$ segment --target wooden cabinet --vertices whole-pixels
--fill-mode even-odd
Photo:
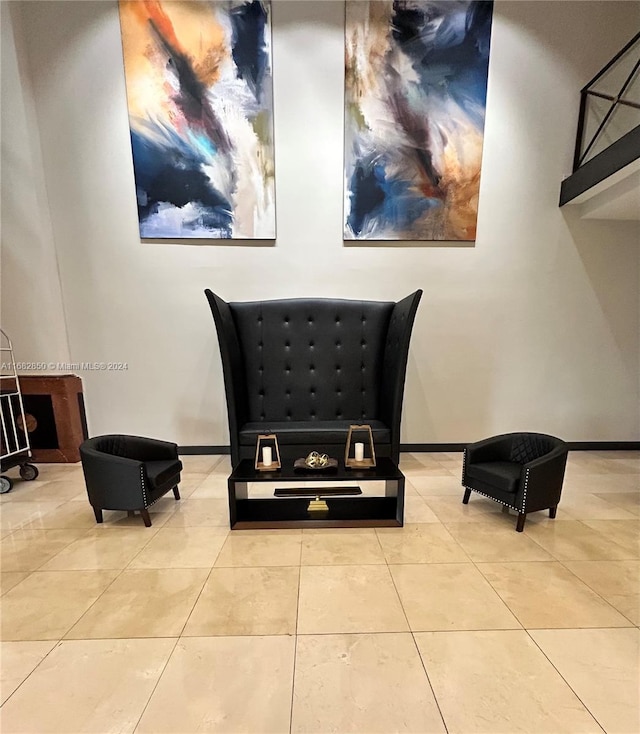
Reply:
[[[75,375],[57,375],[53,376],[25,375],[19,377],[25,412],[25,419],[33,456],[34,462],[67,462],[72,463],[80,461],[79,446],[88,437],[85,413],[83,391],[81,378]]]

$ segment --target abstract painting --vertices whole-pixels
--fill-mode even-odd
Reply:
[[[275,214],[270,3],[252,0],[202,1],[120,0],[119,7],[140,232],[141,238],[275,239]]]
[[[473,0],[359,0],[346,2],[345,161],[344,234],[345,240],[475,240],[482,153],[493,2]]]

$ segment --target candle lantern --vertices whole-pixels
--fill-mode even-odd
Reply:
[[[257,437],[255,460],[255,469],[259,471],[275,471],[281,469],[281,463],[277,438],[275,434],[262,434]]]
[[[351,468],[370,468],[376,466],[376,462],[374,445],[371,427],[368,425],[351,425],[349,428],[345,450],[345,466]]]

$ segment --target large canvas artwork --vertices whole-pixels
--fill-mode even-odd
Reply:
[[[275,237],[275,216],[270,3],[245,0],[223,2],[199,1],[121,0],[119,5],[136,188],[141,238],[197,238],[270,239]]]
[[[345,182],[344,237],[348,240],[475,240],[484,126],[491,26],[493,3],[474,0],[359,0],[346,2]]]

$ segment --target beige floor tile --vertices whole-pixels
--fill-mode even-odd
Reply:
[[[68,501],[43,515],[38,522],[39,527],[50,529],[93,529],[97,525],[91,505],[85,500],[83,501]],[[108,513],[105,510],[105,517]]]
[[[640,626],[640,593],[635,594],[619,595],[614,594],[607,597],[607,601],[636,626]]]
[[[617,494],[602,494],[602,496],[585,492],[567,492],[563,494],[558,510],[569,518],[580,520],[585,519],[634,519],[634,514],[613,501],[609,498],[621,496]]]
[[[39,478],[29,482],[19,479],[17,474],[12,473],[13,489],[8,493],[0,494],[0,507],[5,504],[14,502],[29,501],[34,499],[38,502],[38,496],[34,497],[34,493],[40,492],[51,480]]]
[[[475,632],[418,632],[415,637],[446,724],[450,734],[471,734],[477,732],[484,734],[602,734],[602,730],[569,687],[524,631],[479,631]]]
[[[417,563],[439,563],[464,562],[469,560],[465,552],[442,524],[407,524],[402,529],[388,528],[380,528],[377,532],[386,560],[390,564]]]
[[[520,628],[520,624],[484,578],[471,563],[441,564],[398,565],[390,567],[393,579],[412,630],[509,629]]]
[[[228,501],[224,499],[190,499],[181,501],[165,525],[166,528],[183,527],[229,527],[229,514]]]
[[[23,580],[31,573],[29,572],[2,572],[0,575],[0,595],[4,594]]]
[[[3,504],[0,513],[0,527],[3,538],[22,526],[29,525],[36,529],[41,518],[49,512],[64,503],[64,500],[59,500],[32,502],[22,502],[13,500]]]
[[[622,460],[631,461],[636,463],[640,463],[640,451],[628,450],[616,450],[612,451],[608,450],[603,450],[601,451],[597,450],[590,453],[600,458],[618,460]]]
[[[201,527],[168,528],[162,527],[140,553],[129,563],[129,568],[209,568],[213,565],[224,542],[228,532],[226,528]]]
[[[524,534],[515,532],[513,528],[497,528],[494,523],[447,523],[446,528],[458,542],[473,561],[526,561],[553,560],[552,556],[539,545]]]
[[[16,493],[15,499],[19,501],[34,501],[38,502],[45,501],[67,501],[80,496],[86,500],[87,495],[86,490],[86,486],[82,477],[76,478],[54,479],[46,481],[21,482],[20,485],[16,485],[14,490]]]
[[[48,571],[106,569],[122,569],[147,545],[158,530],[154,528],[111,528],[109,533],[102,530],[89,530],[83,537],[70,544],[56,555],[43,566],[42,570]],[[66,531],[48,531],[52,532],[68,532]]]
[[[53,648],[56,643],[52,641],[45,642],[35,641],[24,641],[20,642],[0,642],[0,671],[1,675],[0,686],[0,705],[4,703],[8,698],[32,672]]]
[[[585,522],[557,519],[547,523],[531,523],[525,526],[525,533],[558,560],[620,560],[638,557],[629,550],[603,534],[594,530],[589,526],[592,521]],[[626,522],[624,521],[597,521],[601,522]]]
[[[640,558],[640,519],[634,520],[584,520],[583,524],[595,531],[600,535],[605,536],[606,541],[615,543],[616,546],[620,546],[624,549],[626,558]]]
[[[297,734],[312,732],[323,734],[327,732],[361,732],[386,734],[399,731],[420,734],[446,731],[412,636],[405,633],[394,634],[326,635],[299,637],[297,643],[293,710],[291,731]]]
[[[601,495],[595,495],[604,500],[619,507],[636,516],[640,516],[640,492],[624,492],[622,493],[604,493]],[[622,518],[609,518],[611,519],[620,519]],[[599,518],[590,518],[593,519],[601,519]],[[608,518],[601,518],[604,519],[610,519]]]
[[[136,730],[138,734],[150,734],[200,732],[218,732],[246,734],[250,732],[288,732],[291,706],[294,652],[294,638],[290,636],[270,636],[266,637],[230,637],[184,638],[179,641],[159,682]]]
[[[449,477],[453,476],[457,473],[455,469],[452,470],[434,461],[433,464],[428,466],[423,464],[410,464],[406,465],[400,464],[400,469],[406,477],[413,481],[414,477]]]
[[[155,569],[151,570],[125,570],[68,633],[66,638],[75,639],[153,637],[179,637],[209,574],[206,569]]]
[[[533,638],[605,731],[611,733],[635,734],[640,731],[640,629],[592,629],[588,630],[537,630],[530,632]]]
[[[295,635],[296,628],[299,569],[287,567],[265,567],[261,568],[214,568],[211,573],[190,616],[183,634],[187,636],[241,635]]]
[[[217,499],[228,500],[228,490],[227,477],[215,474],[207,476],[191,494],[189,499]]]
[[[36,462],[40,475],[39,479],[83,478],[83,472],[81,462],[71,463],[65,463],[57,462],[53,463],[41,462]]]
[[[114,640],[66,641],[55,648],[4,706],[1,713],[3,732],[47,733],[110,732],[133,732],[175,643],[172,639],[152,640]]]
[[[103,523],[98,523],[94,521],[91,527],[97,532],[109,532],[114,529],[146,529],[141,515],[137,512],[131,517],[126,511],[110,510],[103,510]],[[171,500],[165,497],[147,509],[153,526],[146,531],[154,531],[161,527],[167,522],[174,510],[176,504],[171,494]],[[82,507],[88,510],[93,518],[93,511],[83,498],[83,501],[71,500],[67,504]],[[43,522],[49,523],[48,516]],[[71,508],[68,512],[72,512]]]
[[[432,496],[425,498],[425,502],[442,522],[471,522],[486,521],[492,519],[498,523],[508,524],[512,521],[507,517],[501,518],[501,505],[491,500],[472,494],[469,504],[464,505],[462,501],[464,490],[460,487],[459,496]]]
[[[183,475],[198,474],[209,474],[221,464],[225,457],[218,455],[180,455],[179,458],[183,465]]]
[[[183,500],[190,498],[193,493],[200,485],[207,475],[201,474],[194,474],[190,475],[183,472],[181,476],[181,480],[179,484],[179,490],[181,501],[176,503],[176,508],[179,508]],[[168,496],[173,496],[172,493]]]
[[[312,634],[354,632],[403,632],[409,629],[387,566],[370,565],[366,566],[307,566],[301,568],[298,616],[298,634]]]
[[[482,563],[477,566],[525,628],[561,628],[614,627],[629,626],[629,621],[563,566],[556,562],[534,562],[530,563]]]
[[[253,566],[257,567],[270,566],[296,566],[300,564],[302,541],[302,532],[296,532],[290,533],[282,531],[265,531],[261,533],[237,531],[229,533],[215,563],[217,567]]]
[[[113,580],[119,571],[109,570],[101,571],[73,571],[35,572],[3,596],[2,601],[2,640],[38,640],[61,639]]]
[[[628,560],[626,561],[584,561],[564,562],[565,566],[635,624],[640,624],[640,560]]]
[[[385,564],[385,558],[375,533],[343,533],[339,530],[332,530],[326,529],[322,533],[310,534],[303,534],[301,564],[306,565],[350,565]]]
[[[3,571],[33,571],[41,567],[75,541],[79,537],[87,532],[86,530],[28,530],[22,527],[0,542],[0,566]]]
[[[440,521],[438,517],[431,508],[421,496],[417,494],[415,495],[406,495],[404,505],[404,521],[407,523],[439,523]]]
[[[589,456],[578,456],[570,453],[568,458],[567,467],[567,475],[594,474],[616,475],[621,474],[637,475],[637,470],[634,462],[625,460],[605,459],[593,454]]]
[[[448,496],[452,495],[460,499],[462,497],[463,489],[461,485],[460,477],[448,476],[450,477],[424,477],[416,476],[411,479],[411,482],[415,488],[418,494],[424,497],[437,496],[443,495]]]
[[[563,491],[578,491],[597,494],[606,493],[640,492],[640,481],[637,475],[629,474],[575,474],[573,475],[566,475],[563,486]]]

